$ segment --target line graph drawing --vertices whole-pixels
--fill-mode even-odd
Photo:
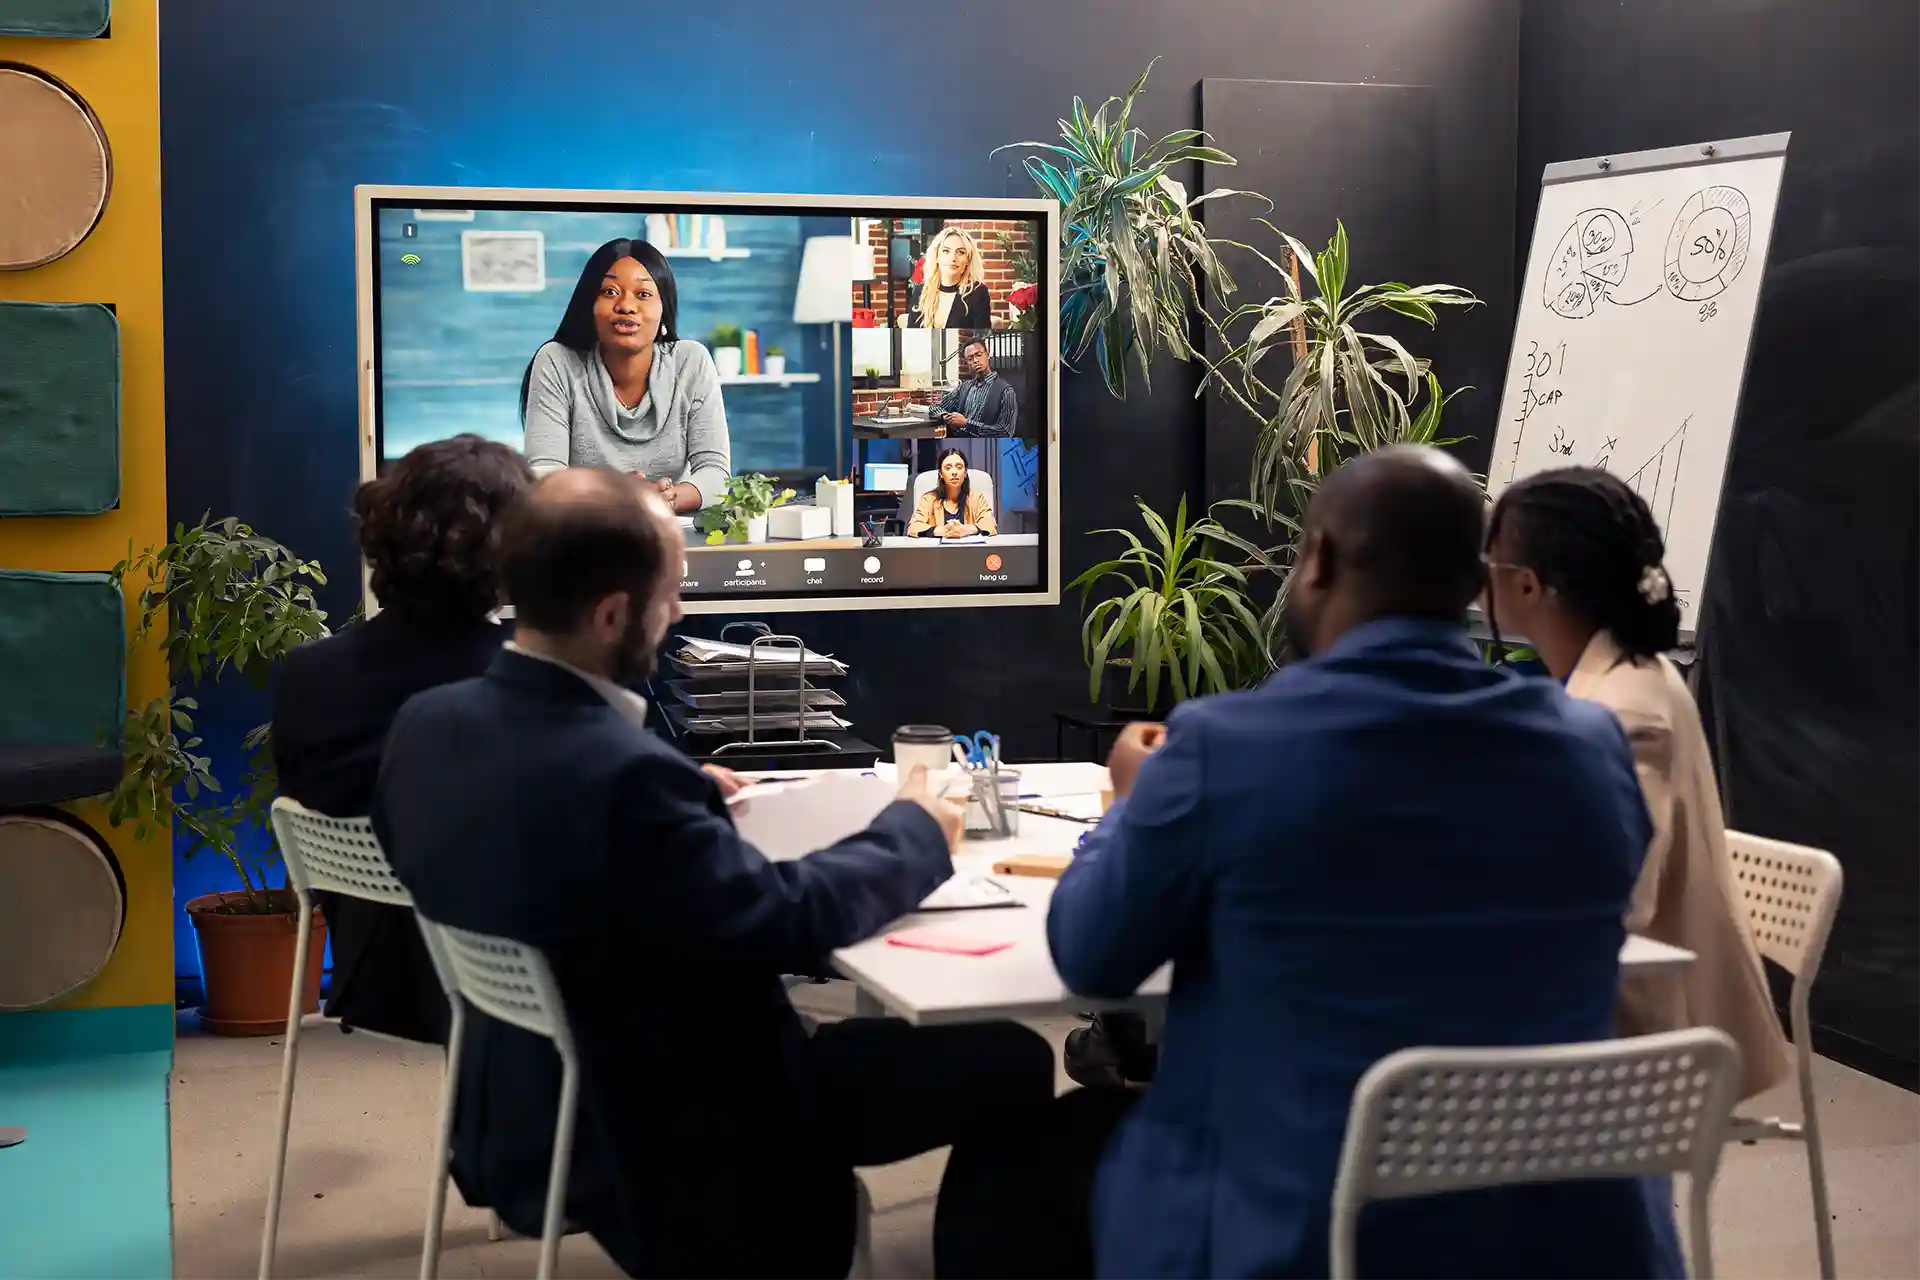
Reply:
[[[1647,502],[1663,532],[1669,529],[1680,475],[1688,426],[1693,415],[1689,415],[1638,467],[1629,472],[1617,472],[1626,483]],[[1618,441],[1610,437],[1590,465],[1603,470],[1611,470],[1612,452]]]
[[[1701,303],[1724,292],[1741,271],[1748,255],[1751,237],[1751,207],[1744,193],[1730,186],[1716,185],[1695,193],[1682,206],[1674,222],[1665,247],[1663,275],[1667,289],[1678,299]]]

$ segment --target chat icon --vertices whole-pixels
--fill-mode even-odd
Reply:
[[[803,568],[805,572],[812,573],[824,572],[826,568],[826,561],[824,557],[811,557],[803,559]]]

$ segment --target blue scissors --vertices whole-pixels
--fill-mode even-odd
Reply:
[[[954,741],[957,757],[961,757],[960,762],[971,768],[988,768],[997,766],[1000,756],[1000,738],[981,729],[969,737],[956,734]]]

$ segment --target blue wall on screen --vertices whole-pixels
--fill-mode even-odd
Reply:
[[[473,210],[469,219],[422,217],[412,208],[383,209],[379,229],[384,452],[391,459],[426,441],[470,431],[520,448],[523,439],[518,401],[521,378],[534,351],[552,336],[587,258],[604,241],[641,235],[641,218],[634,213]],[[728,247],[749,256],[718,259],[678,256],[671,260],[678,292],[678,333],[701,343],[717,324],[757,331],[762,347],[783,347],[792,370],[820,374],[820,383],[731,385],[724,392],[735,471],[832,464],[832,386],[823,329],[791,322],[803,241],[806,236],[847,232],[847,219],[731,215],[726,222]],[[544,283],[538,291],[469,290],[463,276],[463,235],[473,231],[537,232],[543,245]]]

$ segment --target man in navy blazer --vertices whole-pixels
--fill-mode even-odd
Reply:
[[[625,687],[644,675],[678,608],[683,539],[658,496],[612,472],[569,470],[544,479],[510,509],[501,528],[500,578],[517,611],[517,636],[483,677],[433,689],[407,702],[384,750],[372,821],[423,916],[537,946],[552,964],[581,1060],[580,1111],[567,1210],[630,1275],[846,1275],[855,1225],[853,1169],[956,1143],[937,1213],[937,1232],[969,1238],[990,1233],[991,1223],[950,1223],[954,1182],[991,1192],[981,1152],[1045,1112],[1053,1097],[1053,1055],[1039,1035],[1011,1024],[922,1029],[883,1019],[850,1019],[808,1036],[787,998],[781,974],[817,971],[831,951],[872,935],[949,877],[959,811],[929,796],[921,771],[864,832],[796,861],[772,863],[739,837],[724,805],[722,783],[644,728],[645,703]],[[453,1139],[453,1175],[469,1203],[492,1206],[523,1235],[539,1233],[561,1073],[549,1042],[478,1015],[469,1019]]]
[[[1096,1194],[1095,1225],[1101,1274],[1137,1276],[1325,1276],[1331,1187],[1357,1077],[1382,1056],[1412,1045],[1521,1045],[1609,1038],[1626,904],[1651,833],[1625,736],[1606,710],[1482,661],[1462,623],[1481,584],[1484,500],[1467,472],[1439,451],[1407,446],[1353,460],[1330,477],[1313,500],[1287,605],[1287,632],[1300,659],[1256,691],[1188,702],[1164,726],[1134,726],[1113,755],[1116,803],[1058,884],[1047,925],[1054,959],[1069,988],[1091,997],[1123,997],[1169,960],[1174,975],[1156,1078],[1108,1148]],[[1475,1192],[1370,1206],[1362,1215],[1358,1261],[1362,1275],[1681,1275],[1670,1212],[1656,1185],[1615,1180]]]

